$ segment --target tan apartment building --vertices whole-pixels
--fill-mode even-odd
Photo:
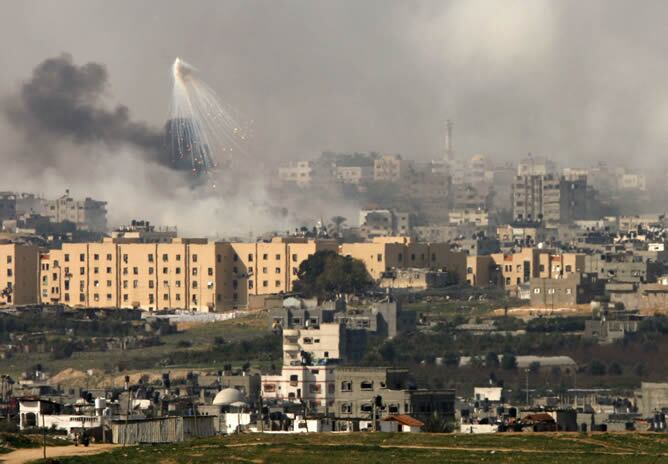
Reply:
[[[409,168],[410,164],[408,161],[402,159],[401,155],[384,155],[381,157],[374,160],[374,171],[373,175],[375,181],[386,182],[398,182],[402,176],[405,176]]]
[[[530,282],[531,278],[560,278],[570,275],[585,272],[585,254],[567,253],[559,255],[554,255],[548,250],[543,250],[535,248],[525,248],[520,251],[512,254],[497,253],[490,255],[495,265],[500,278],[500,284],[505,287],[512,287]]]
[[[466,253],[451,251],[448,243],[432,244],[415,242],[411,239],[406,237],[379,237],[368,243],[346,243],[341,245],[340,251],[342,255],[361,260],[365,265],[372,278],[376,280],[380,279],[384,273],[393,269],[420,268],[425,268],[443,270],[454,272],[460,281],[465,278],[466,264]]]
[[[76,307],[131,308],[154,310],[172,308],[206,312],[247,306],[249,296],[291,292],[300,264],[317,251],[326,250],[338,251],[335,241],[317,241],[302,239],[277,239],[271,242],[245,243],[210,242],[205,239],[174,239],[169,243],[138,243],[124,240],[108,239],[100,243],[63,244],[62,249],[49,251],[41,255],[41,302],[46,303],[60,303]]]
[[[34,304],[38,302],[39,255],[39,247],[10,243],[0,244],[0,305],[19,305]]]

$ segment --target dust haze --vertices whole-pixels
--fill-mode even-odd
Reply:
[[[180,175],[162,164],[152,148],[166,118],[169,95],[169,66],[177,55],[195,64],[210,85],[254,124],[251,152],[257,171],[267,171],[285,160],[314,158],[322,150],[400,152],[409,158],[424,160],[441,157],[443,121],[455,121],[455,149],[458,157],[481,153],[496,161],[513,160],[529,152],[554,158],[562,165],[588,166],[604,160],[646,170],[663,180],[668,139],[668,84],[663,33],[668,4],[658,1],[482,1],[276,1],[272,0],[179,2],[87,1],[34,2],[3,1],[3,14],[10,19],[0,32],[3,44],[16,44],[0,56],[4,119],[0,118],[2,189],[34,190],[52,195],[70,187],[76,196],[94,196],[109,201],[111,219],[119,222],[132,217],[147,217],[163,224],[191,224],[195,232],[236,234],[294,227],[305,219],[297,217],[293,207],[267,197],[264,175],[248,178],[236,194],[212,198],[193,191]],[[73,66],[88,67],[80,90],[68,96],[93,100],[82,120],[63,120],[57,113],[29,110],[24,86],[48,59],[62,59],[63,53],[71,55]],[[327,198],[299,212],[304,216],[332,215]],[[349,218],[356,205],[332,202]],[[43,86],[28,92],[40,102]],[[221,212],[216,224],[211,224],[211,211]]]

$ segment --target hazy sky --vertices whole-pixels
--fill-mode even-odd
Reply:
[[[269,159],[314,157],[320,150],[392,151],[427,160],[440,154],[443,122],[449,118],[455,122],[455,148],[460,155],[483,153],[502,160],[532,152],[582,164],[608,157],[625,160],[662,160],[668,143],[668,65],[665,32],[668,2],[498,0],[430,1],[350,0],[183,1],[0,0],[3,22],[0,32],[0,95],[11,95],[41,60],[67,52],[79,65],[91,61],[106,65],[109,76],[108,102],[127,104],[134,118],[162,126],[168,111],[170,91],[169,66],[177,55],[195,65],[221,98],[255,123],[255,148],[259,156]],[[6,121],[0,119],[0,132],[8,133]]]

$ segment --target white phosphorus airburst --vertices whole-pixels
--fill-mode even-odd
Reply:
[[[221,162],[229,162],[232,152],[239,151],[238,136],[238,126],[229,112],[223,107],[214,91],[197,76],[197,69],[177,57],[172,66],[173,84],[173,91],[168,128],[168,141],[171,145],[172,162],[178,169],[192,169],[193,175],[205,174],[219,166]]]

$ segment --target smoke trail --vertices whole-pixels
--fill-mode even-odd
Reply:
[[[163,133],[140,122],[132,121],[127,106],[119,105],[112,109],[105,108],[101,100],[108,86],[108,74],[104,65],[92,62],[77,67],[70,54],[63,54],[58,57],[46,59],[35,68],[30,79],[23,84],[18,96],[5,105],[4,112],[10,122],[24,133],[28,140],[43,140],[49,137],[66,138],[77,144],[102,143],[114,148],[126,145],[131,145],[139,148],[152,160],[163,162]]]

